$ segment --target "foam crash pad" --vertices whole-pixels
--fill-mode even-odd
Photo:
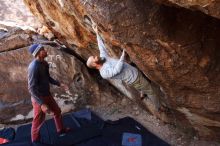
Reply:
[[[13,140],[15,135],[15,130],[12,128],[5,128],[1,130],[0,131],[0,144],[3,144]]]
[[[99,129],[95,126],[91,126],[79,124],[78,120],[72,115],[74,114],[68,114],[63,116],[63,120],[65,127],[67,127],[71,128],[71,132],[69,132],[64,136],[61,137],[57,134],[56,129],[54,122],[54,120],[52,119],[45,121],[43,125],[40,130],[41,138],[40,142],[46,145],[63,146],[68,146],[84,141],[93,137],[98,136],[101,134],[101,130]],[[15,142],[24,142],[26,141],[31,143],[31,124],[26,125],[20,126],[17,130],[17,132],[14,143]],[[28,143],[23,143],[23,145],[31,145]]]
[[[104,126],[102,130],[102,135],[98,137],[96,137],[87,141],[86,142],[77,144],[76,146],[132,146],[127,142],[123,141],[123,135],[126,133],[129,133],[131,137],[132,136],[137,136],[135,137],[137,141],[133,141],[133,144],[138,144],[136,145],[131,145],[134,146],[139,146],[141,142],[141,145],[144,146],[169,146],[169,144],[164,141],[150,132],[139,123],[133,119],[129,117],[125,117],[116,121],[106,121]],[[131,141],[135,139],[130,139],[130,144],[132,144]],[[124,137],[124,138],[128,138],[129,137]]]
[[[35,144],[31,143],[31,124],[23,125],[17,129],[16,134],[14,141],[8,143],[3,146],[132,146],[168,146],[170,145],[150,132],[139,123],[133,119],[129,117],[122,118],[116,121],[105,121],[103,120],[88,109],[85,109],[74,113],[67,114],[63,116],[63,119],[65,127],[69,127],[73,130],[62,137],[59,137],[57,134],[55,125],[53,119],[45,121],[40,131],[41,135],[41,144]]]

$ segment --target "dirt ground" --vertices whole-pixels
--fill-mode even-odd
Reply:
[[[163,123],[158,119],[142,109],[137,105],[131,101],[128,100],[130,99],[123,98],[123,99],[113,103],[109,105],[101,104],[98,106],[92,106],[90,107],[94,112],[105,120],[116,120],[124,117],[129,116],[133,118],[139,122],[150,131],[173,146],[220,146],[220,144],[216,142],[210,141],[204,141],[200,140],[196,137],[193,137],[184,133],[176,128],[175,126]]]

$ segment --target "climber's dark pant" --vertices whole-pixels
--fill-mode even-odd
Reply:
[[[40,140],[40,129],[43,124],[43,123],[45,119],[45,113],[41,109],[40,105],[32,98],[31,97],[33,108],[33,116],[32,127],[31,132],[32,142]],[[56,127],[57,132],[60,132],[63,128],[63,124],[62,120],[61,111],[59,107],[56,102],[52,96],[47,96],[45,97],[41,97],[46,105],[47,105],[49,109],[54,115],[54,119]]]
[[[148,80],[144,78],[141,72],[138,72],[138,76],[137,79],[130,85],[132,86],[141,93],[142,91],[142,94],[146,94],[154,105],[157,110],[160,108],[160,104],[159,97],[157,96],[155,91],[154,90],[154,89],[151,84]]]

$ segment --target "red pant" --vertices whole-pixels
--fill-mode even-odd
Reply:
[[[40,105],[32,98],[31,97],[32,102],[34,115],[33,114],[32,128],[31,130],[32,142],[35,141],[40,140],[40,129],[45,119],[45,113],[41,109]],[[60,132],[63,128],[63,124],[62,120],[61,111],[59,107],[56,102],[52,96],[48,96],[46,97],[41,97],[46,105],[47,105],[49,109],[54,115],[54,119],[56,127],[57,132]]]

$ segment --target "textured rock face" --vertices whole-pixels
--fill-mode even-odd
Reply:
[[[31,32],[26,31],[26,32],[20,29],[16,28],[12,29],[8,32],[3,31],[3,30],[1,31],[0,42],[0,52],[8,51],[11,50],[24,47],[30,45],[31,43]]]
[[[182,7],[193,10],[197,10],[201,11],[206,14],[217,18],[219,19],[220,17],[220,9],[219,4],[220,6],[220,1],[218,0],[156,0],[159,2],[163,4],[169,5],[173,6],[174,5],[181,7]]]
[[[49,42],[40,36],[33,32],[29,31],[24,31],[20,29],[14,29],[7,31],[1,31],[0,60],[0,102],[0,124],[9,123],[15,123],[19,121],[23,121],[28,120],[32,117],[32,108],[30,94],[28,93],[27,82],[27,71],[28,65],[32,60],[33,58],[28,51],[28,46],[35,42],[44,42],[46,50],[48,51],[48,55],[47,60],[50,65],[50,72],[52,77],[68,85],[69,89],[68,91],[64,91],[64,90],[55,86],[51,86],[51,92],[53,93],[54,97],[61,108],[62,112],[68,112],[75,109],[96,104],[100,101],[100,97],[103,97],[103,95],[110,100],[112,99],[111,92],[99,87],[96,79],[90,75],[87,69],[84,64],[71,54],[66,53],[65,48],[61,48],[53,42]],[[107,83],[106,86],[108,89],[112,89]],[[113,88],[113,92],[115,91]]]
[[[69,0],[24,0],[34,15],[38,17],[41,22],[48,26],[51,31],[70,48],[84,59],[91,55],[98,54],[95,37],[90,26],[89,18],[91,18],[97,23],[103,37],[106,41],[109,47],[110,54],[115,57],[120,53],[121,48],[125,48],[130,58],[145,75],[159,86],[161,90],[165,95],[162,99],[171,111],[170,121],[185,128],[193,127],[196,130],[200,137],[219,140],[220,134],[220,95],[220,90],[218,90],[220,86],[220,60],[219,43],[220,21],[201,13],[181,8],[175,8],[164,6],[149,0],[144,1],[140,0],[126,0],[118,1],[114,0],[110,1],[106,0],[77,0],[73,1]],[[216,10],[220,8],[215,4]]]
[[[23,27],[25,26],[30,27],[30,26],[35,28],[40,27],[40,23],[34,19],[34,17],[30,12],[27,7],[26,8],[22,0],[9,0],[5,1],[1,1],[0,10],[0,24],[6,24],[12,26],[19,26]]]
[[[0,41],[1,42],[0,47],[0,69],[1,67],[0,74],[0,94],[1,98],[0,105],[0,112],[1,114],[0,119],[1,123],[7,121],[11,118],[15,117],[17,114],[26,115],[30,112],[31,106],[30,99],[29,95],[27,91],[27,62],[30,62],[31,57],[27,52],[27,48],[24,48],[27,46],[31,43],[30,38],[31,38],[31,34],[26,33],[23,31],[19,29],[13,29],[7,32],[4,32]],[[15,50],[18,48],[22,48],[23,49]],[[12,51],[9,50],[14,50]]]

